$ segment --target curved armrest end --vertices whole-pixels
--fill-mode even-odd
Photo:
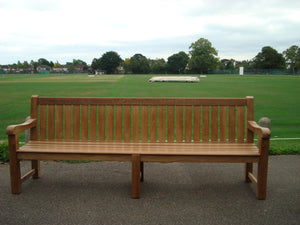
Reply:
[[[21,124],[17,125],[11,125],[6,128],[6,134],[9,135],[14,135],[18,134],[18,133],[31,128],[36,126],[37,124],[37,120],[35,119],[30,119]]]
[[[255,121],[248,121],[248,126],[249,124],[248,128],[253,132],[257,134],[258,134],[259,137],[265,139],[269,139],[271,136],[271,132],[269,128],[259,126]]]

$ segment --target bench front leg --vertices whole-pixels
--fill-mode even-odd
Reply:
[[[140,198],[140,172],[141,160],[140,155],[132,155],[132,198]]]
[[[11,187],[11,191],[13,194],[17,194],[21,193],[22,189],[21,184],[21,177],[20,162],[18,158],[17,159],[17,154],[16,152],[18,148],[18,135],[10,135],[8,136],[9,146],[9,157],[10,171]]]
[[[261,155],[258,163],[257,184],[257,190],[256,194],[257,198],[262,200],[266,199],[267,183],[268,163],[268,157],[269,143],[269,139],[260,139],[259,142],[259,147]]]

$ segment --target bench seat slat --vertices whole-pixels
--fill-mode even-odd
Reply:
[[[231,156],[237,155],[242,156],[259,156],[258,148],[254,144],[248,143],[168,143],[150,142],[146,143],[142,142],[106,142],[72,141],[68,142],[58,141],[30,141],[29,143],[21,147],[18,151],[18,153],[67,153],[74,154],[72,153],[85,154],[123,154],[125,155],[130,154],[153,155],[151,154],[160,155],[208,155]]]

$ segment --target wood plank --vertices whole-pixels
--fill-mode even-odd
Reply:
[[[123,106],[116,106],[115,109],[116,112],[114,113],[116,114],[115,117],[116,120],[115,125],[115,140],[120,141],[122,140],[122,117],[123,111],[122,113],[123,109],[122,110]]]
[[[252,156],[254,157],[248,156],[244,156],[246,157],[240,156],[199,156],[173,155],[141,155],[141,161],[146,162],[206,162],[225,163],[229,163],[256,162],[259,160],[257,156]]]
[[[106,140],[111,141],[114,139],[114,106],[108,105],[106,111],[107,109],[106,116],[106,120],[107,118],[106,124],[107,122],[106,129],[107,134]]]
[[[174,129],[175,127],[174,122],[175,120],[174,115],[175,107],[173,106],[167,106],[167,118],[168,116],[167,121],[168,119],[167,124],[167,138],[168,142],[174,142],[175,137],[174,134]]]
[[[105,106],[101,105],[100,105],[98,109],[98,138],[100,141],[104,141],[105,139],[105,126],[106,128],[105,123]]]
[[[131,106],[124,106],[124,141],[128,141],[127,142],[131,140]]]
[[[156,142],[157,140],[157,106],[150,106],[150,141],[152,142]]]
[[[255,176],[254,176],[252,172],[248,172],[248,176],[249,178],[252,182],[253,183],[257,185],[257,180]]]
[[[166,140],[166,106],[159,106],[159,127],[158,136],[159,142],[165,142]]]
[[[56,108],[56,139],[63,139],[63,105],[57,105]]]
[[[183,140],[183,106],[176,106],[176,142],[182,142]]]
[[[230,156],[228,155],[237,156],[259,156],[259,149],[254,144],[242,143],[213,143],[209,142],[205,143],[199,143],[192,142],[188,143],[184,142],[175,143],[163,142],[104,142],[78,141],[49,141],[33,141],[21,147],[18,151],[18,153],[39,153],[37,152],[46,153],[61,153],[96,154],[133,154],[156,155],[209,155]]]
[[[192,106],[186,106],[185,109],[185,142],[191,142],[192,140]]]
[[[194,121],[194,142],[199,142],[201,138],[201,111],[201,107],[199,106],[194,106],[194,119],[193,117]]]
[[[21,177],[21,181],[22,183],[31,177],[35,174],[35,169],[33,169],[31,170],[25,174],[25,175]]]
[[[55,139],[55,105],[49,105],[48,108],[48,139],[51,140]]]
[[[148,140],[148,106],[142,106],[141,111],[142,109],[141,122],[141,133],[142,137],[141,138],[143,142],[149,141]]]
[[[202,109],[202,141],[204,142],[208,142],[209,140],[209,107],[207,106],[203,106]]]
[[[42,97],[38,99],[40,104],[49,104],[49,105],[53,104],[74,105],[131,105],[158,106],[162,105],[166,106],[170,105],[187,106],[195,106],[199,105],[208,106],[217,106],[240,105],[246,105],[247,103],[245,98],[104,98],[82,97],[80,98],[76,97],[70,98]]]
[[[40,105],[40,139],[45,140],[43,139],[47,139],[47,105]]]
[[[212,106],[211,109],[211,141],[213,142],[217,142],[218,140],[218,106]]]
[[[235,138],[236,132],[235,134],[236,128],[236,110],[235,106],[230,106],[229,109],[229,126],[228,124],[229,130],[229,142],[235,142]]]
[[[133,119],[133,125],[132,129],[133,129],[132,133],[133,137],[132,136],[133,141],[139,141],[140,139],[139,135],[140,135],[140,107],[138,106],[133,106],[133,116],[132,121]]]
[[[65,140],[71,140],[72,136],[72,106],[70,105],[66,105],[65,108]]]
[[[45,153],[20,153],[20,159],[29,160],[76,160],[101,161],[120,161],[122,162],[127,161],[131,161],[131,155],[119,154],[98,154],[72,153],[74,154],[66,153],[53,153],[49,154]]]
[[[245,126],[245,114],[244,107],[242,106],[238,106],[237,109],[237,142],[242,143],[244,142]]]
[[[75,140],[79,140],[80,138],[80,105],[73,105],[73,139]]]
[[[227,140],[227,107],[225,106],[221,106],[220,109],[220,142],[226,142]]]
[[[90,108],[90,140],[94,141],[97,140],[97,106],[95,105],[91,105]]]
[[[81,108],[81,139],[84,140],[88,140],[88,129],[89,131],[88,127],[89,123],[88,112],[88,105],[82,105]]]

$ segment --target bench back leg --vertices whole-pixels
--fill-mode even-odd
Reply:
[[[253,163],[246,163],[245,165],[245,169],[244,178],[245,182],[251,182],[251,181],[248,175],[250,171],[251,174],[253,171]]]
[[[34,175],[33,173],[33,178],[39,178],[40,176],[40,161],[38,160],[32,160],[31,165],[32,163],[32,169],[36,170],[35,171]]]

